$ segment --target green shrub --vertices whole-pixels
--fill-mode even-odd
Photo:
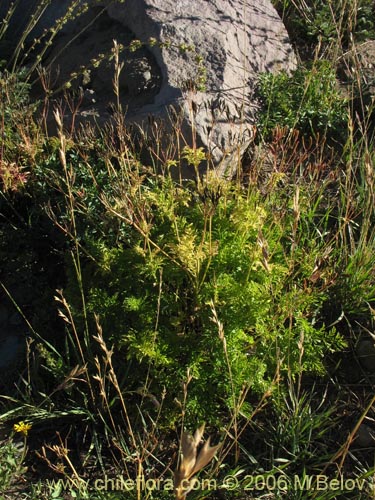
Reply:
[[[165,398],[164,415],[170,424],[180,419],[182,410],[194,424],[203,419],[217,425],[224,415],[247,412],[243,399],[249,390],[259,395],[271,390],[275,374],[323,373],[323,358],[325,353],[342,347],[343,343],[338,334],[325,328],[319,313],[326,294],[303,285],[311,274],[324,242],[313,235],[305,235],[302,221],[294,256],[290,258],[294,213],[289,206],[280,220],[273,210],[276,200],[262,201],[256,192],[243,192],[223,181],[208,179],[199,188],[178,186],[171,180],[154,177],[135,188],[118,186],[121,196],[106,201],[109,213],[126,228],[127,239],[114,244],[112,239],[87,237],[86,244],[92,259],[82,266],[82,279],[88,312],[99,316],[105,339],[116,346],[117,359],[126,374],[125,391],[132,393],[142,390],[160,402]],[[72,271],[66,296],[78,318],[82,300]]]
[[[298,51],[304,58],[312,59],[315,49],[319,47],[319,50],[326,52],[332,48],[341,52],[347,50],[352,42],[360,42],[375,37],[375,27],[372,0],[359,0],[355,2],[348,0],[338,0],[334,2],[326,2],[322,0],[273,0],[273,4],[282,18],[284,22],[292,42]]]
[[[258,92],[263,108],[259,118],[259,129],[263,137],[268,139],[272,131],[276,126],[287,127],[291,129],[298,129],[305,136],[314,136],[318,134],[337,139],[344,143],[347,136],[348,108],[346,100],[340,93],[336,79],[335,72],[328,61],[320,61],[307,68],[299,68],[290,75],[283,71],[277,74],[266,73],[261,75],[258,87]]]

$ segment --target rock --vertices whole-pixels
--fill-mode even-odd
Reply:
[[[8,27],[5,33],[5,38],[12,42],[13,48],[26,29],[31,28],[30,34],[29,38],[39,37],[45,29],[48,29],[53,26],[57,19],[63,17],[72,2],[71,0],[60,0],[57,2],[44,2],[44,8],[40,0],[19,0],[15,3],[14,0],[1,0],[0,5],[0,21],[6,17],[11,7],[15,8],[9,20]],[[38,8],[40,15],[37,23],[32,23],[32,17]]]
[[[361,424],[356,435],[355,442],[354,440],[354,445],[363,448],[367,448],[374,447],[375,445],[375,432],[373,428],[366,424]]]
[[[4,369],[8,369],[18,363],[19,357],[23,355],[25,350],[25,339],[18,335],[14,335],[9,333],[0,340],[0,374]]]
[[[75,119],[92,116],[99,117],[98,122],[105,122],[111,118],[111,105],[116,99],[113,82],[115,71],[112,52],[115,40],[124,47],[128,47],[134,38],[134,34],[127,28],[115,20],[111,19],[102,7],[94,6],[71,26],[72,30],[58,36],[44,64],[48,69],[54,90],[64,86],[66,82],[71,81],[72,98],[77,108]],[[133,116],[141,108],[153,102],[160,89],[161,79],[161,73],[154,57],[147,47],[143,47],[135,53],[126,48],[120,53],[119,64],[124,65],[120,75],[119,84],[121,103],[125,111]],[[100,64],[96,65],[90,63],[95,59],[100,59]],[[78,74],[74,79],[70,78],[73,73]],[[69,119],[69,110],[65,117]]]
[[[375,55],[375,40],[369,40],[364,43],[355,46],[355,49],[350,50],[343,55],[339,62],[338,73],[344,83],[356,86],[356,89],[359,93],[358,82],[358,75],[361,79],[360,85],[365,87],[362,91],[367,89],[372,96],[375,92],[375,65],[374,61]]]
[[[294,68],[296,61],[285,28],[269,0],[141,0],[128,0],[123,4],[109,4],[107,11],[109,16],[132,31],[137,39],[146,42],[152,37],[163,42],[172,42],[171,48],[161,48],[156,45],[149,49],[154,56],[161,71],[162,79],[161,87],[152,104],[145,105],[131,118],[144,125],[148,116],[152,115],[167,121],[170,106],[181,109],[184,137],[189,145],[204,146],[222,175],[231,162],[230,170],[235,169],[241,155],[253,138],[256,109],[253,95],[254,85],[260,72]],[[206,75],[206,90],[196,90],[195,82],[199,77],[199,69],[195,60],[197,55],[202,56]],[[194,46],[197,52],[181,53],[180,46]]]
[[[13,305],[3,303],[0,307],[0,389],[2,389],[9,383],[16,379],[20,370],[25,367],[26,343],[25,328],[21,325],[24,323],[21,314],[14,310]],[[4,297],[1,297],[4,303]]]
[[[21,315],[17,312],[16,312],[12,314],[9,319],[9,324],[12,326],[19,326],[23,324],[23,319]]]
[[[367,40],[365,43],[356,45],[354,49],[350,50],[340,59],[338,67],[338,75],[342,83],[342,89],[349,100],[352,100],[353,115],[368,120],[368,114],[370,111],[371,119],[371,128],[374,127],[375,118],[373,108],[375,96],[375,40]],[[370,125],[367,122],[366,126]]]
[[[2,326],[6,324],[8,320],[9,316],[9,311],[7,307],[5,305],[1,304],[0,307],[0,326]]]
[[[374,340],[370,338],[364,337],[360,338],[356,346],[356,352],[359,361],[362,367],[366,370],[372,373],[375,373],[375,347]]]
[[[114,101],[113,84],[114,66],[109,57],[114,40],[127,47],[135,38],[144,44],[135,53],[124,49],[119,62],[124,64],[120,79],[120,95],[127,122],[141,126],[146,135],[152,135],[154,123],[164,122],[167,134],[173,131],[171,116],[179,116],[180,142],[191,147],[203,146],[220,174],[233,173],[243,153],[253,138],[257,107],[253,93],[258,74],[267,71],[292,70],[296,64],[296,59],[288,39],[287,33],[270,0],[128,0],[121,2],[94,0],[87,13],[66,26],[61,37],[51,50],[46,62],[52,69],[51,79],[57,89],[74,71],[80,75],[75,81],[75,88],[82,87],[83,96],[87,97],[87,88],[95,94],[95,104],[85,99],[83,109],[73,113],[75,124],[89,116],[98,116],[104,121],[111,116],[110,103]],[[99,67],[90,66],[90,61],[98,57],[98,53],[105,54]],[[52,5],[43,20],[45,27],[53,18]],[[201,87],[203,72],[206,76],[205,89]],[[149,44],[150,37],[155,40],[156,44]]]

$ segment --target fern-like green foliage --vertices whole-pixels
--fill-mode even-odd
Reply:
[[[273,212],[274,200],[262,200],[257,192],[245,192],[222,180],[207,178],[198,189],[195,185],[179,186],[170,179],[154,179],[144,183],[126,199],[120,197],[112,199],[113,217],[119,219],[133,233],[131,239],[114,245],[111,239],[91,239],[90,250],[97,264],[87,263],[87,269],[83,271],[88,311],[99,315],[105,337],[115,345],[117,354],[127,373],[126,390],[133,392],[144,386],[159,401],[165,392],[164,414],[171,425],[180,419],[183,405],[187,417],[193,422],[203,419],[215,424],[238,410],[246,393],[262,394],[272,389],[274,379],[289,373],[292,377],[304,371],[322,373],[324,354],[344,346],[337,332],[326,330],[319,313],[325,296],[319,287],[314,290],[306,284],[314,269],[315,262],[325,243],[316,235],[304,235],[302,221],[300,234],[293,234],[294,212],[287,206],[283,218]],[[129,207],[132,207],[132,228],[128,227]],[[188,384],[187,398],[184,404],[184,385]],[[291,255],[293,238],[298,240]]]

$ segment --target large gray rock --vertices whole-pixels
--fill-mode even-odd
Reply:
[[[171,41],[172,45],[167,48],[153,47],[149,49],[154,56],[161,71],[162,79],[161,87],[153,102],[137,111],[136,121],[139,121],[151,114],[167,119],[168,108],[172,105],[181,109],[185,139],[189,145],[195,144],[204,146],[222,174],[230,164],[229,170],[236,167],[236,161],[252,139],[256,108],[253,92],[255,83],[260,72],[294,68],[296,63],[295,56],[289,43],[286,30],[269,0],[126,0],[125,4],[108,6],[108,15],[130,29],[139,40],[146,42],[151,36],[163,42]],[[202,55],[206,72],[206,89],[202,92],[193,88],[199,69],[194,61],[197,54]],[[196,48],[196,53],[181,53],[180,45],[191,45]]]
[[[114,39],[126,46],[135,38],[146,44],[137,52],[124,51],[122,57],[125,64],[120,82],[120,91],[128,122],[147,127],[151,123],[150,116],[167,124],[167,129],[172,130],[171,115],[177,114],[183,139],[189,146],[203,146],[221,175],[229,168],[229,173],[235,168],[242,154],[252,139],[256,113],[254,86],[260,72],[294,69],[296,62],[295,56],[289,43],[287,33],[270,0],[127,0],[123,3],[92,0],[91,10],[80,20],[72,23],[48,57],[54,72],[51,79],[58,86],[72,73],[101,53],[109,53]],[[76,120],[96,114],[102,119],[109,115],[108,103],[113,100],[113,64],[107,61],[85,73],[77,82],[83,89],[83,109],[75,116]],[[201,69],[195,60],[199,54],[206,72],[206,89],[202,90],[197,87]],[[192,46],[195,50],[186,52],[181,51],[182,46]],[[106,7],[106,13],[97,18],[100,7]],[[43,24],[54,19],[50,10]],[[147,45],[151,37],[159,42],[153,46]],[[160,47],[160,43],[172,45]],[[79,33],[73,42],[68,42]]]

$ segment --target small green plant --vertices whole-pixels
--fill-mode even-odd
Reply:
[[[19,451],[15,445],[11,440],[6,442],[2,442],[0,448],[0,491],[5,492],[12,482],[17,471],[19,467],[18,460],[19,455]]]
[[[263,108],[259,118],[259,129],[263,138],[268,139],[273,129],[277,126],[286,127],[299,130],[304,136],[324,136],[345,142],[347,136],[348,106],[346,100],[340,93],[337,82],[335,72],[328,61],[316,61],[313,65],[305,68],[299,68],[290,75],[283,71],[277,74],[266,73],[261,75],[258,87],[258,92]]]
[[[32,427],[31,423],[25,423],[23,420],[13,425],[13,434],[6,440],[0,443],[0,493],[7,492],[7,490],[17,482],[18,476],[26,471],[27,469],[24,464],[28,449],[27,442],[27,436]],[[15,442],[14,436],[18,434],[23,435],[23,444]]]
[[[373,10],[373,2],[369,0],[342,0],[326,2],[322,0],[273,0],[273,4],[282,18],[285,24],[292,42],[299,53],[305,59],[313,59],[314,53],[332,56],[332,60],[344,52],[354,43],[359,43],[375,37],[375,28]]]
[[[30,86],[25,80],[25,76],[23,70],[14,75],[3,69],[0,73],[0,111],[1,115],[0,124],[0,187],[5,192],[10,191],[14,192],[24,187],[30,174],[30,169],[33,165],[41,147],[38,135],[38,126],[32,118],[38,104],[30,102],[29,95]]]

